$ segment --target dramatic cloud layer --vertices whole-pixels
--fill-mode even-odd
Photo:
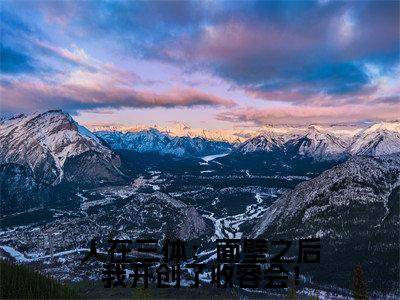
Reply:
[[[149,91],[137,91],[130,89],[112,86],[108,86],[108,82],[98,82],[94,85],[69,82],[61,85],[50,85],[39,82],[36,83],[16,81],[3,82],[0,86],[0,91],[4,99],[12,99],[12,101],[4,101],[2,109],[5,112],[11,112],[17,110],[20,112],[31,111],[33,107],[36,110],[45,110],[60,107],[73,113],[79,110],[104,108],[126,108],[130,107],[137,108],[171,107],[216,106],[221,106],[230,107],[234,105],[233,101],[210,95],[192,88],[180,89],[173,89],[163,93],[156,93]]]
[[[229,112],[218,114],[217,119],[232,122],[240,124],[245,127],[248,126],[261,126],[265,124],[288,124],[337,123],[348,123],[350,119],[353,122],[360,122],[367,121],[369,115],[373,121],[394,120],[399,118],[399,110],[397,106],[378,105],[374,106],[345,105],[338,107],[318,107],[312,106],[290,107],[284,107],[263,109],[247,108]]]
[[[281,1],[230,1],[162,1],[158,2],[118,1],[13,1],[3,1],[1,13],[1,114],[59,107],[75,113],[84,110],[115,110],[121,108],[169,108],[177,113],[184,107],[192,108],[193,117],[201,114],[204,107],[215,108],[215,114],[204,113],[204,121],[242,123],[251,122],[260,125],[266,122],[282,122],[289,117],[302,122],[321,122],[373,120],[396,118],[400,101],[400,39],[400,3],[396,1]]]

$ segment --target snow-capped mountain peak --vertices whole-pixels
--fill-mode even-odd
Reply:
[[[237,147],[238,151],[246,153],[261,151],[269,152],[277,148],[285,150],[288,154],[299,156],[311,157],[317,160],[343,159],[351,155],[356,155],[379,156],[400,152],[400,121],[376,123],[367,128],[356,130],[341,129],[338,133],[322,126],[316,125],[310,125],[305,130],[289,128],[286,131],[281,128],[278,134],[272,126],[262,128],[264,131],[259,136],[251,138]],[[356,132],[353,137],[349,136],[350,131]],[[346,130],[344,135],[343,130]]]
[[[272,132],[268,132],[270,133],[265,133],[261,135],[250,139],[242,144],[238,147],[238,151],[246,153],[261,151],[265,151],[270,152],[274,150],[282,148],[284,144],[284,142],[283,138]]]
[[[171,137],[167,134],[161,132],[154,128],[150,128],[141,131],[133,132],[127,132],[125,133],[117,131],[100,131],[96,132],[96,135],[106,141],[114,149],[121,149],[134,150],[140,152],[157,152],[162,150],[171,141]]]
[[[353,155],[363,155],[378,156],[382,155],[395,153],[400,152],[400,122],[383,122],[381,123],[375,124],[359,133],[355,137],[349,148],[349,152]]]
[[[391,122],[382,122],[372,125],[363,132],[370,133],[378,131],[384,131],[395,132],[400,133],[400,121],[395,121]]]
[[[98,138],[93,135],[89,130],[75,122],[70,115],[60,110],[52,110],[44,113],[38,113],[5,120],[0,123],[0,155],[1,163],[15,163],[29,167],[36,174],[40,174],[48,180],[55,184],[59,183],[64,177],[64,165],[69,158],[76,157],[91,150],[110,162],[114,159],[112,151],[99,143]]]
[[[96,132],[96,135],[104,140],[114,149],[118,149],[133,150],[139,152],[157,152],[161,154],[166,154],[178,156],[196,156],[198,157],[206,155],[223,153],[229,151],[231,147],[229,143],[217,141],[211,141],[207,139],[199,137],[181,136],[183,137],[171,137],[168,133],[162,132],[154,128],[150,128],[146,130],[135,132],[128,132],[124,133],[116,131],[112,132],[108,131],[100,131]]]
[[[327,132],[323,132],[319,130],[314,126],[310,126],[307,130],[305,135],[301,137],[290,142],[292,144],[298,147],[298,155],[303,156],[313,157],[320,160],[329,159],[337,159],[342,157],[346,155],[346,146],[344,142],[337,137]]]

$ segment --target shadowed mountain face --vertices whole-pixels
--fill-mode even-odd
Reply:
[[[21,165],[31,169],[37,180],[50,185],[56,185],[64,181],[78,184],[85,183],[103,180],[110,182],[122,182],[123,176],[119,170],[120,160],[111,150],[101,145],[98,139],[91,132],[79,125],[67,114],[60,111],[49,111],[41,114],[37,113],[32,115],[20,117],[4,121],[0,125],[0,163],[12,163]],[[82,157],[85,157],[85,166],[81,167]]]
[[[75,122],[69,115],[59,111],[49,111],[45,113],[19,117],[4,121],[0,125],[0,178],[2,185],[2,205],[4,205],[3,214],[21,211],[47,204],[49,200],[49,191],[60,185],[87,186],[97,185],[101,183],[120,184],[125,182],[126,178],[119,169],[121,165],[119,157],[109,149],[102,145],[96,137],[86,129]]]
[[[198,137],[191,138],[186,136],[180,137],[173,137],[166,133],[161,132],[153,128],[144,131],[123,133],[116,131],[100,131],[95,133],[98,137],[106,142],[113,150],[133,150],[141,153],[154,152],[163,155],[173,155],[179,157],[197,157],[228,152],[230,151],[232,147],[229,143],[220,141],[211,141],[204,138]]]
[[[337,286],[351,289],[352,269],[360,263],[364,269],[371,291],[392,292],[398,288],[399,260],[399,218],[400,154],[380,158],[356,157],[323,173],[317,177],[309,181],[301,183],[292,191],[285,194],[269,207],[253,230],[252,237],[275,239],[281,238],[288,239],[296,239],[308,237],[320,237],[322,246],[321,253],[321,268],[317,265],[306,267],[307,274],[312,276],[312,280],[318,283],[330,282]]]
[[[341,160],[347,159],[351,156],[361,155],[376,156],[391,154],[400,152],[400,122],[388,122],[374,125],[359,132],[354,136],[350,138],[344,138],[332,132],[312,126],[301,132],[287,132],[283,134],[278,134],[273,132],[265,133],[259,136],[252,138],[238,146],[234,151],[238,153],[247,154],[258,152],[275,153],[279,154],[283,153],[288,157],[311,158],[318,161]]]
[[[80,263],[84,251],[89,247],[91,238],[96,240],[97,248],[104,252],[108,247],[109,238],[120,239],[148,238],[162,241],[165,237],[172,240],[179,239],[188,241],[197,239],[211,230],[193,206],[184,203],[160,192],[146,193],[137,193],[135,189],[130,186],[120,187],[105,187],[91,191],[84,195],[91,196],[96,200],[90,199],[82,204],[80,208],[66,215],[32,228],[24,226],[16,228],[12,231],[3,232],[1,236],[3,245],[6,239],[9,246],[21,249],[26,253],[37,253],[41,256],[45,256],[49,249],[45,242],[51,240],[51,252],[62,254],[67,251],[68,255],[62,264],[69,267],[62,268],[61,277],[71,279],[87,279],[91,276],[98,277],[102,270],[102,264],[84,265]],[[30,262],[43,260],[21,254],[17,259],[21,262]],[[98,198],[103,194],[107,194],[107,198]],[[99,202],[103,202],[104,205],[99,208]]]
[[[259,135],[251,138],[242,143],[230,144],[223,141],[213,141],[200,137],[177,136],[173,137],[167,133],[158,130],[154,128],[135,132],[101,131],[95,132],[96,136],[115,150],[131,150],[142,153],[154,152],[163,155],[170,155],[180,157],[198,157],[216,154],[229,153],[237,157],[241,155],[250,155],[256,153],[272,154],[274,156],[281,156],[285,159],[298,158],[308,158],[318,161],[342,161],[347,159],[351,156],[362,155],[376,156],[395,153],[400,151],[400,127],[399,122],[388,122],[373,125],[367,128],[358,130],[354,136],[319,126],[312,126],[298,129],[290,127],[286,128],[281,128],[277,132],[273,127]]]
[[[40,206],[44,203],[48,202],[49,198],[50,188],[45,184],[41,183],[35,179],[33,172],[27,167],[17,164],[8,163],[0,165],[1,212],[2,215],[6,215],[12,213],[27,210],[31,208]]]

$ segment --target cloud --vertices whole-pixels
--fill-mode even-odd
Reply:
[[[218,120],[236,123],[245,126],[249,125],[260,126],[267,124],[300,124],[323,123],[331,123],[342,122],[347,123],[368,120],[380,121],[381,120],[397,120],[400,114],[400,109],[397,104],[389,105],[380,104],[375,106],[361,105],[346,105],[338,107],[326,107],[312,106],[290,107],[260,108],[244,108],[234,111],[221,113],[216,116]]]
[[[22,112],[36,110],[42,110],[56,108],[62,108],[71,112],[88,109],[119,108],[127,107],[136,108],[146,108],[161,107],[168,108],[179,107],[212,106],[232,107],[235,103],[231,100],[208,94],[193,88],[175,88],[162,93],[140,90],[119,86],[115,82],[109,81],[104,81],[98,82],[88,79],[88,81],[76,81],[71,78],[59,84],[53,84],[41,82],[30,82],[15,80],[1,83],[0,90],[2,97],[2,112]]]
[[[155,84],[148,80],[144,80],[137,74],[129,70],[116,66],[111,63],[104,63],[88,55],[84,49],[74,45],[70,47],[60,47],[51,42],[48,37],[36,38],[34,34],[30,35],[29,26],[21,26],[20,35],[16,40],[11,36],[5,41],[10,45],[15,45],[14,49],[8,46],[1,46],[2,73],[6,75],[1,79],[2,113],[50,109],[57,107],[73,112],[81,110],[96,110],[100,112],[110,108],[134,107],[134,108],[214,106],[231,107],[235,104],[233,100],[209,94],[197,89],[181,85],[165,88],[160,92],[156,92],[143,88]],[[13,17],[11,24],[24,24],[17,17]],[[24,44],[20,43],[23,38]]]
[[[135,73],[125,69],[125,61],[132,57],[144,61],[154,60],[173,65],[188,76],[185,82],[191,82],[193,71],[212,77],[232,88],[224,94],[229,95],[231,91],[244,93],[243,102],[278,101],[298,107],[296,113],[312,107],[316,114],[335,109],[345,112],[342,107],[386,107],[399,101],[398,79],[399,73],[395,66],[399,65],[399,50],[400,5],[399,1],[325,1],[321,3],[310,1],[279,2],[275,1],[215,2],[174,1],[164,2],[108,1],[84,1],[76,3],[66,1],[6,2],[1,13],[2,40],[8,56],[7,75],[1,88],[10,95],[7,100],[11,110],[11,94],[25,107],[64,106],[71,109],[102,109],[110,107],[164,107],[205,105],[229,107],[235,104],[228,96],[218,97],[185,86],[173,89],[175,83],[165,82],[159,84],[164,92],[149,92],[149,84]],[[115,60],[117,65],[108,64],[95,60],[94,56]],[[160,71],[156,68],[142,73],[148,75]],[[197,85],[203,87],[215,88],[216,84]],[[235,116],[232,112],[225,115],[228,119]]]
[[[89,70],[95,71],[98,67],[92,59],[90,59],[83,49],[81,49],[76,46],[74,46],[72,50],[60,47],[57,47],[47,42],[37,40],[33,40],[32,43],[37,46],[39,50],[45,54],[57,57],[63,61],[71,64],[75,66],[83,67]]]
[[[384,2],[377,6],[370,2],[328,3],[323,6],[313,6],[309,3],[298,2],[299,8],[294,15],[290,8],[296,4],[272,6],[266,7],[273,12],[269,14],[261,10],[262,19],[252,18],[243,19],[237,12],[231,19],[223,19],[199,28],[198,31],[183,34],[178,38],[165,43],[158,55],[167,60],[183,64],[190,68],[210,69],[215,74],[231,81],[236,88],[251,91],[253,95],[266,95],[265,100],[286,101],[293,103],[303,103],[305,98],[315,98],[323,95],[349,95],[371,89],[371,82],[364,69],[364,63],[374,62],[389,70],[399,62],[399,2]],[[328,100],[336,100],[335,97],[324,97]],[[275,95],[271,100],[270,94]]]

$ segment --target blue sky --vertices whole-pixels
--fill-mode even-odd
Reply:
[[[165,125],[171,122],[185,122],[191,126],[217,129],[244,126],[260,126],[266,123],[321,123],[391,120],[400,118],[399,1],[326,1],[263,1],[259,2],[237,1],[147,1],[9,1],[1,1],[1,114],[6,116],[18,113],[60,108],[74,114],[79,121],[88,124],[154,124]]]

